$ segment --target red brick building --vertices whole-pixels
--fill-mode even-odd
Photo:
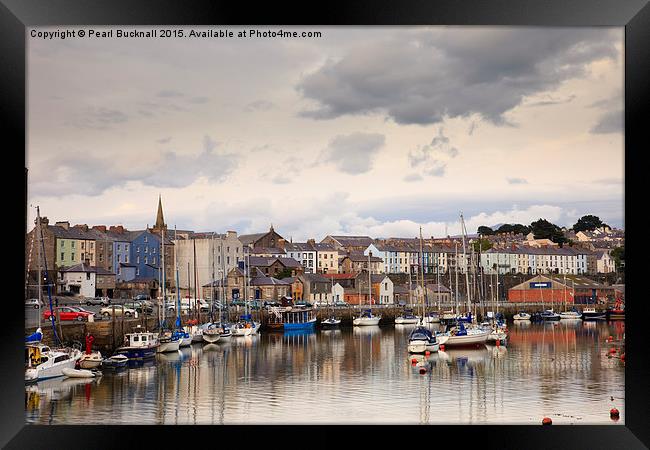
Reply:
[[[615,290],[613,286],[606,286],[584,277],[573,275],[538,275],[508,290],[508,301],[515,303],[524,303],[571,304],[585,304],[615,302]]]

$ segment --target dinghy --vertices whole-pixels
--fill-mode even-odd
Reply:
[[[128,362],[129,358],[122,354],[117,354],[103,360],[102,366],[106,368],[121,368],[126,366]]]
[[[440,347],[435,335],[425,327],[419,326],[412,331],[409,336],[408,349],[409,353],[425,353],[426,351],[437,352]]]
[[[72,378],[92,378],[96,377],[96,373],[90,370],[83,369],[79,369],[63,368],[62,372],[64,376]]]

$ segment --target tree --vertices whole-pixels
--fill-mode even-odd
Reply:
[[[617,247],[612,250],[610,254],[610,256],[614,259],[617,270],[620,266],[621,268],[621,263],[624,263],[625,259],[624,250],[624,246],[620,246],[622,247]]]
[[[539,220],[531,223],[530,227],[535,239],[549,239],[553,242],[562,245],[568,241],[564,235],[560,227],[545,220],[540,218]]]
[[[601,221],[599,217],[592,215],[583,215],[573,226],[573,231],[577,233],[581,231],[592,231],[598,228],[601,228],[608,225]]]
[[[279,279],[288,278],[286,277],[291,277],[291,269],[289,268],[284,268],[282,271],[277,273],[274,278]]]
[[[489,240],[485,239],[479,239],[473,243],[474,246],[474,250],[478,252],[482,252],[488,250],[493,246],[491,242]]]
[[[492,228],[485,226],[479,226],[477,230],[479,235],[485,236],[494,235],[494,230],[492,230]]]
[[[524,234],[524,235],[530,233],[530,228],[524,225],[520,224],[502,224],[496,231],[497,234],[507,233]]]

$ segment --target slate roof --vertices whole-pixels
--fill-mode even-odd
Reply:
[[[84,273],[88,272],[97,274],[102,275],[116,275],[101,267],[86,265],[85,263],[81,263],[76,265],[67,267],[60,270],[61,272],[80,273],[78,272]]]

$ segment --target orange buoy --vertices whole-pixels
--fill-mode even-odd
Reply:
[[[608,338],[608,341],[611,342],[613,341],[613,336],[610,335]]]
[[[542,421],[542,425],[552,425],[552,420],[548,417],[544,417]]]
[[[620,418],[619,410],[616,408],[612,408],[610,411],[610,417],[615,420],[618,420],[619,416]]]
[[[421,374],[425,374],[426,373],[426,369],[423,367],[419,369],[419,373]]]

